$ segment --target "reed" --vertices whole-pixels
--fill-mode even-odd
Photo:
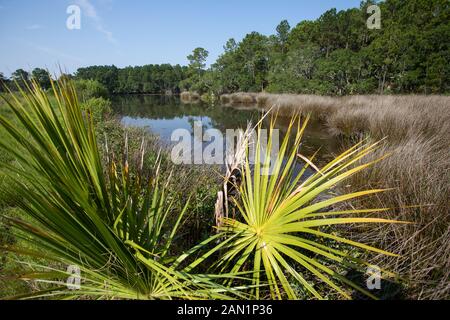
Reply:
[[[256,95],[258,94],[252,93],[245,93],[239,92],[241,93],[234,93],[230,95],[230,103],[236,105],[244,105],[251,106],[256,104]]]
[[[193,92],[185,91],[180,94],[180,98],[183,103],[196,103],[200,101],[201,100],[201,96],[196,92]]]
[[[383,138],[387,136],[393,139],[407,138],[415,133],[424,134],[430,137],[437,134],[444,134],[450,132],[450,96],[422,96],[418,95],[398,96],[385,96],[373,95],[361,96],[333,97],[310,95],[306,95],[255,93],[235,93],[230,95],[225,95],[223,99],[233,104],[245,104],[251,102],[266,110],[273,109],[278,110],[280,115],[290,115],[294,113],[311,114],[325,122],[332,134],[337,135],[349,136],[362,133],[369,133],[377,138]]]
[[[405,226],[391,225],[386,228],[365,228],[351,234],[356,241],[366,241],[374,243],[387,250],[402,253],[401,259],[392,259],[380,256],[373,261],[383,265],[405,277],[407,286],[405,292],[408,299],[447,299],[450,294],[448,283],[450,276],[450,230],[449,226],[450,216],[448,205],[450,197],[450,164],[448,158],[448,149],[443,149],[438,138],[427,139],[423,137],[414,136],[399,144],[393,145],[386,144],[367,158],[374,159],[382,154],[391,154],[386,160],[351,178],[347,184],[353,188],[357,188],[361,186],[368,186],[372,188],[394,188],[394,192],[381,194],[370,201],[361,201],[361,208],[375,203],[397,209],[388,213],[387,218],[411,221],[415,223]],[[348,188],[342,188],[341,192],[348,191]]]

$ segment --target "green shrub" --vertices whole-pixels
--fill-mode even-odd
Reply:
[[[87,100],[91,98],[107,98],[108,96],[108,91],[106,87],[99,82],[95,80],[87,80],[82,79],[74,81],[74,85],[76,89],[78,95],[81,100]]]
[[[185,202],[181,211],[176,210],[167,180],[162,180],[158,163],[151,177],[145,177],[143,173],[144,144],[141,148],[138,166],[131,165],[127,137],[125,141],[125,152],[121,162],[109,152],[105,167],[102,161],[94,127],[86,122],[79,105],[75,90],[71,83],[63,81],[54,85],[54,94],[58,101],[53,110],[46,93],[36,82],[25,92],[20,92],[22,101],[15,97],[15,103],[7,103],[16,115],[28,114],[29,118],[18,116],[16,120],[24,130],[14,126],[5,118],[0,115],[0,124],[16,141],[18,146],[14,148],[0,140],[0,149],[17,159],[18,167],[13,171],[7,163],[0,167],[15,184],[0,191],[19,195],[17,204],[28,221],[5,216],[14,230],[23,234],[22,238],[34,246],[33,251],[21,246],[13,248],[15,252],[45,260],[50,263],[28,263],[27,271],[19,273],[22,279],[31,279],[55,286],[23,297],[58,298],[97,297],[103,299],[221,299],[247,297],[235,288],[224,287],[220,283],[220,277],[228,279],[229,275],[194,274],[179,264],[189,256],[173,254],[173,240],[178,238],[180,225],[187,211],[189,201]],[[78,265],[82,273],[83,285],[80,290],[65,289],[67,276],[71,275],[60,266]]]
[[[210,105],[214,105],[217,99],[216,95],[212,92],[208,92],[210,93],[205,93],[200,97],[201,101],[205,103]]]
[[[93,119],[95,123],[97,123],[103,120],[104,120],[105,116],[111,113],[112,109],[111,108],[111,102],[108,100],[101,97],[97,98],[91,98],[83,103],[81,105],[81,109],[84,111],[89,111],[91,116]]]

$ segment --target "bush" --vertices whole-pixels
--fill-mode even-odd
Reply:
[[[192,103],[199,102],[201,97],[200,96],[197,92],[193,92],[185,91],[180,94],[180,98],[183,103]]]
[[[212,92],[208,92],[210,93],[203,93],[205,94],[201,95],[200,100],[205,103],[210,105],[214,105],[217,99],[215,94]]]
[[[112,109],[111,108],[111,102],[101,97],[97,98],[91,98],[83,103],[81,104],[81,108],[84,112],[89,110],[92,117],[95,123],[97,123],[103,120],[104,120],[105,116],[106,116],[111,113]]]
[[[95,80],[87,80],[81,79],[75,81],[74,84],[79,97],[82,101],[85,101],[91,98],[107,98],[108,96],[108,91],[106,87],[99,82]]]
[[[248,105],[252,105],[256,104],[256,98],[257,94],[251,93],[237,92],[239,93],[235,93],[230,96],[231,102],[233,104],[237,105],[241,104]]]

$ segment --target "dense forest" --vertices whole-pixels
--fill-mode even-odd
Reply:
[[[314,21],[303,21],[292,28],[285,19],[276,27],[275,34],[267,36],[257,32],[248,33],[240,42],[229,38],[224,47],[224,51],[210,67],[206,69],[207,49],[197,48],[188,56],[189,66],[167,64],[120,68],[113,66],[95,66],[78,69],[73,76],[79,79],[97,80],[105,86],[110,93],[176,93],[187,90],[203,93],[211,92],[217,94],[241,91],[340,95],[378,93],[448,93],[450,80],[450,50],[449,46],[450,32],[450,6],[448,0],[388,0],[378,3],[381,13],[381,29],[368,29],[367,22],[371,15],[367,8],[375,1],[363,1],[359,8],[340,11],[333,9],[327,11]],[[20,81],[32,76],[38,79],[44,87],[49,83],[41,69],[35,69],[30,76],[26,71],[20,69],[13,73],[12,78]]]

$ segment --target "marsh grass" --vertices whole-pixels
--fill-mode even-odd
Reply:
[[[201,96],[197,92],[193,92],[185,91],[180,94],[180,98],[181,102],[186,103],[197,103],[201,101]]]
[[[256,98],[258,94],[256,93],[251,93],[237,92],[239,93],[225,94],[221,95],[220,98],[221,103],[225,105],[238,105],[251,106],[256,105]]]
[[[394,188],[395,192],[383,194],[372,200],[384,205],[388,205],[398,208],[389,213],[388,217],[392,219],[405,219],[416,223],[405,226],[390,226],[384,229],[380,228],[363,229],[359,232],[353,234],[353,238],[359,241],[373,241],[387,250],[393,250],[401,253],[402,258],[395,260],[380,256],[375,261],[402,275],[406,278],[408,297],[414,299],[448,299],[450,295],[449,289],[450,269],[450,215],[448,206],[450,197],[449,183],[450,179],[450,167],[448,157],[448,149],[441,149],[437,138],[429,139],[415,136],[400,144],[394,145],[386,144],[368,158],[374,158],[383,154],[392,154],[385,161],[378,163],[366,171],[356,175],[348,181],[350,186],[368,185],[372,188],[383,188],[390,187]],[[370,204],[366,201],[362,201],[361,208]],[[410,207],[415,204],[421,205],[416,207]]]
[[[341,135],[348,136],[357,133],[369,133],[376,138],[387,137],[391,143],[406,141],[413,137],[418,135],[426,138],[443,137],[443,142],[449,144],[448,134],[450,131],[450,97],[444,96],[356,96],[343,98],[341,106],[336,106],[334,111],[327,118],[327,125],[334,135]]]
[[[337,97],[310,95],[277,94],[259,93],[235,93],[221,96],[221,101],[233,104],[240,104],[244,105],[251,102],[261,108],[278,110],[279,114],[288,116],[295,112],[305,114],[311,113],[315,117],[323,121],[332,134],[338,136],[347,136],[358,135],[362,133],[369,133],[378,139],[388,137],[392,141],[410,137],[415,133],[429,137],[450,132],[450,97],[444,96],[423,96],[419,95],[397,96],[381,96],[377,95]]]

